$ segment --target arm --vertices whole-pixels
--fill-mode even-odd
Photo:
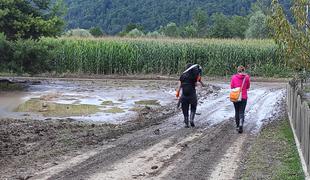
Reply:
[[[206,86],[202,81],[201,79],[200,81],[199,81],[202,86],[202,87],[206,87]]]
[[[200,75],[197,77],[197,82],[198,82],[203,86],[201,87],[205,87],[205,85],[202,81],[202,79]]]
[[[231,89],[235,88],[234,87],[234,80],[233,82],[234,75],[231,79],[231,83],[230,84]]]
[[[180,95],[181,85],[181,81],[179,81],[178,86],[176,90],[176,96],[178,99]]]
[[[250,76],[248,76],[247,81],[248,81],[247,85],[247,89],[250,89]]]

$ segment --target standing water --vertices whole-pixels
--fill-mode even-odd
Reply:
[[[21,92],[6,92],[0,94],[0,118],[28,118],[44,120],[45,119],[70,118],[78,120],[103,122],[112,123],[122,123],[137,115],[138,111],[146,106],[153,107],[165,106],[175,100],[173,88],[175,87],[173,83],[165,82],[165,85],[154,81],[147,82],[143,81],[113,80],[105,80],[103,81],[43,81],[41,84],[31,85]]]

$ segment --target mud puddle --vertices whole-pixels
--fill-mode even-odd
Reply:
[[[61,118],[68,118],[85,121],[93,121],[109,123],[122,123],[136,116],[138,111],[147,106],[153,108],[167,105],[175,100],[174,93],[175,83],[168,83],[132,81],[128,80],[107,80],[98,82],[92,81],[43,81],[39,84],[29,85],[25,91],[16,93],[0,93],[0,118],[22,118],[47,120]]]

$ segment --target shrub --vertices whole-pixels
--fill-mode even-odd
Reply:
[[[65,35],[65,36],[70,37],[79,37],[86,38],[93,37],[91,33],[87,30],[83,29],[73,29],[68,31],[67,31]]]
[[[129,32],[128,32],[127,36],[132,37],[140,37],[144,36],[144,33],[136,28],[134,29]]]
[[[8,71],[7,66],[11,56],[12,56],[12,53],[9,41],[7,41],[6,36],[5,37],[4,33],[0,33],[0,70],[4,72],[7,72]]]
[[[27,73],[34,74],[46,72],[50,70],[51,68],[51,64],[50,64],[52,57],[52,52],[46,44],[42,43],[38,43],[38,42],[34,40],[29,39],[27,40],[18,40],[14,42],[11,43],[13,54],[12,58],[8,65],[8,68],[12,71],[19,73]]]
[[[100,27],[94,27],[89,30],[89,31],[92,36],[97,37],[103,36],[104,34],[101,29]]]

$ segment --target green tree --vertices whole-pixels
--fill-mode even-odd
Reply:
[[[206,36],[207,30],[207,15],[205,11],[204,11],[200,8],[198,8],[195,12],[195,13],[193,17],[193,23],[195,27],[194,27],[197,31],[197,36],[200,38]],[[193,31],[191,30],[194,30],[192,26],[188,26],[187,30],[192,31],[191,33],[193,33]]]
[[[65,36],[70,37],[75,37],[88,38],[93,37],[92,35],[88,30],[84,29],[70,29],[72,30],[68,30],[65,34]]]
[[[232,36],[231,30],[230,27],[230,21],[228,17],[221,13],[214,13],[211,18],[213,23],[213,24],[210,29],[209,36],[213,38],[231,38]]]
[[[144,31],[144,27],[142,25],[131,23],[129,23],[124,29],[124,30],[119,33],[120,36],[124,36],[126,35],[131,31],[135,29],[136,29],[142,32]]]
[[[10,46],[10,42],[8,41],[7,40],[5,35],[3,34],[5,33],[0,33],[0,70],[3,71],[7,71],[7,64],[10,60],[12,56],[12,54]]]
[[[127,36],[132,37],[140,37],[144,36],[144,33],[138,29],[136,28],[127,33]]]
[[[249,24],[249,20],[248,17],[238,16],[234,16],[230,18],[230,28],[231,36],[235,38],[245,38],[245,33],[248,28]]]
[[[184,27],[181,29],[180,35],[185,38],[193,38],[198,37],[198,32],[195,26],[193,25],[188,25]]]
[[[260,11],[256,11],[251,17],[249,23],[249,27],[246,31],[246,38],[250,38],[263,39],[270,37],[270,28],[268,27],[267,18],[269,18]]]
[[[178,37],[179,35],[179,29],[177,25],[175,24],[177,23],[171,22],[169,23],[164,27],[160,29],[160,33],[161,31],[165,36],[172,37]]]
[[[62,14],[63,10],[61,5],[61,1],[57,1],[53,3],[49,0],[1,0],[0,7],[0,32],[4,32],[8,39],[26,38],[31,38],[36,39],[42,36],[56,36],[61,34],[64,22],[59,15]]]
[[[270,21],[271,26],[273,27],[274,33],[274,38],[280,46],[284,50],[289,63],[294,69],[299,70],[310,70],[310,39],[308,18],[305,10],[306,4],[309,2],[305,0],[293,0],[292,12],[294,19],[294,24],[291,23],[284,12],[283,8],[277,0],[273,0],[272,6],[273,10],[272,18]]]
[[[149,32],[145,35],[148,37],[155,38],[163,37],[165,36],[157,31],[152,31],[154,32]]]
[[[254,3],[253,3],[251,8],[253,12],[257,12],[260,11],[264,13],[265,14],[266,14],[270,15],[271,13],[271,1],[273,0],[258,0]]]
[[[104,34],[100,27],[94,27],[90,29],[89,32],[95,37],[99,37],[104,35]]]

